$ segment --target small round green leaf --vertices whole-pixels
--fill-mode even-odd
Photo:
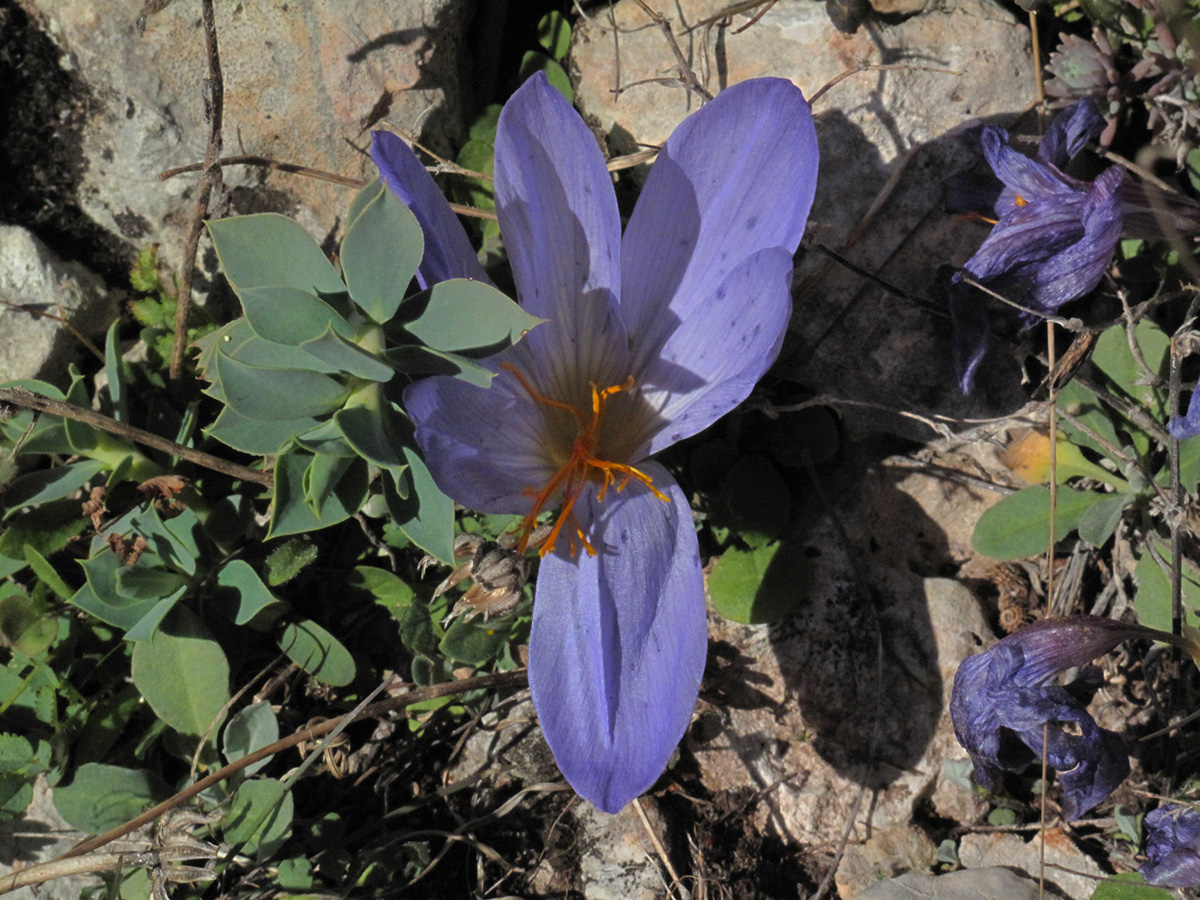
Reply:
[[[53,792],[53,802],[59,813],[71,826],[87,834],[98,834],[116,827],[138,815],[150,806],[166,798],[171,792],[158,775],[145,770],[131,769],[98,763],[87,763],[77,769],[70,784],[56,786]]]
[[[132,678],[147,702],[160,719],[183,735],[197,737],[207,732],[229,698],[229,666],[225,654],[196,616],[187,609],[179,607],[149,641],[138,642],[134,647],[132,658]]]
[[[232,763],[261,748],[273,743],[279,739],[279,728],[277,719],[269,701],[264,700],[239,710],[230,720],[224,731],[223,740],[223,752],[228,762]],[[273,757],[267,757],[247,767],[243,771],[246,776],[252,775],[266,766]]]
[[[277,640],[278,645],[290,659],[315,678],[333,686],[344,686],[353,681],[356,673],[356,665],[352,656],[342,643],[320,625],[308,619],[302,618],[285,624]]]

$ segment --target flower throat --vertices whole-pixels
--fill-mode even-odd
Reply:
[[[569,413],[577,426],[569,456],[541,489],[526,488],[524,493],[533,499],[533,505],[518,527],[521,536],[517,546],[518,553],[523,553],[528,549],[537,518],[561,489],[563,500],[562,508],[538,552],[543,558],[552,551],[565,523],[571,524],[571,555],[576,554],[575,535],[589,555],[596,555],[596,551],[587,538],[573,512],[574,506],[588,481],[599,481],[601,486],[596,499],[603,501],[610,486],[615,485],[619,494],[633,479],[643,484],[660,500],[669,503],[669,498],[655,487],[648,475],[630,465],[601,459],[596,456],[603,414],[609,397],[635,386],[632,374],[624,383],[601,388],[590,382],[592,403],[590,413],[572,405],[546,397],[535,389],[517,368],[508,363],[501,363],[501,367],[512,374],[536,402]]]

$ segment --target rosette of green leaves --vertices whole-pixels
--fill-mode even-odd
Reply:
[[[391,516],[417,546],[446,561],[453,559],[452,502],[437,489],[414,443],[411,425],[400,404],[401,390],[415,375],[451,374],[485,386],[494,374],[476,360],[507,348],[539,321],[488,284],[456,278],[408,296],[409,287],[423,254],[424,240],[416,218],[399,199],[375,181],[354,199],[340,253],[341,273],[298,222],[277,214],[250,215],[211,222],[209,228],[224,272],[241,302],[244,315],[202,340],[199,365],[210,383],[207,392],[226,406],[207,434],[244,453],[276,456],[270,537],[316,530],[343,520],[363,509],[374,481]]]

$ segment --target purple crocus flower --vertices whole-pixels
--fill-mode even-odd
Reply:
[[[1044,729],[1048,737],[1045,750],[1048,764],[1058,772],[1063,792],[1063,815],[1071,821],[1106,799],[1129,773],[1128,758],[1120,736],[1099,727],[1073,691],[1094,686],[1087,674],[1067,687],[1051,683],[1055,676],[1068,669],[1084,666],[1128,638],[1158,634],[1148,629],[1096,616],[1083,615],[1035,622],[995,644],[992,648],[961,663],[956,675],[949,707],[957,738],[973,760],[975,781],[991,790],[1003,772],[1021,772],[1042,756]]]
[[[529,685],[545,736],[562,773],[581,796],[614,813],[656,781],[690,721],[706,659],[707,633],[701,560],[688,498],[651,455],[707,427],[743,400],[777,356],[789,318],[792,257],[803,234],[815,187],[818,153],[810,109],[800,91],[784,79],[757,79],[732,86],[680,125],[660,152],[623,236],[610,176],[596,140],[566,100],[537,74],[514,94],[500,117],[496,140],[495,189],[497,212],[520,300],[525,310],[547,321],[488,363],[498,373],[487,390],[449,377],[432,377],[408,387],[404,398],[419,441],[437,484],[462,505],[485,512],[522,514],[520,549],[525,550],[540,513],[560,509],[544,544],[529,649]],[[422,277],[480,276],[448,212],[399,140],[378,132],[373,155],[388,186],[414,207],[442,264]]]
[[[1178,440],[1184,440],[1200,435],[1200,385],[1193,391],[1186,415],[1173,417],[1168,422],[1167,427],[1170,434]]]
[[[1187,806],[1171,806],[1154,809],[1145,818],[1147,841],[1146,851],[1149,861],[1138,870],[1148,883],[1164,887],[1193,888],[1200,886],[1200,810]]]
[[[1010,147],[1007,131],[991,125],[983,130],[982,143],[985,158],[1004,185],[994,208],[997,222],[988,238],[951,283],[950,310],[954,331],[954,350],[962,391],[968,394],[989,342],[989,325],[985,295],[961,281],[964,275],[999,292],[1011,294],[1013,300],[1037,313],[1054,314],[1064,304],[1085,295],[1098,284],[1109,264],[1123,230],[1122,169],[1112,166],[1090,184],[1063,173],[1063,168],[1105,125],[1092,100],[1086,98],[1063,111],[1052,123],[1032,160]],[[1026,327],[1035,323],[1038,316],[1026,313],[1021,316]]]

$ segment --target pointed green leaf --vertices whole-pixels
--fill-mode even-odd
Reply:
[[[204,431],[207,435],[239,451],[254,455],[275,455],[297,435],[311,430],[320,424],[320,420],[310,417],[269,421],[251,419],[226,406],[211,426]]]
[[[408,482],[407,498],[402,499],[396,488],[393,472],[383,471],[382,479],[389,511],[396,523],[415,544],[448,565],[453,561],[454,503],[436,485],[424,461],[414,449],[405,446],[404,455],[410,466],[399,476]]]
[[[85,459],[77,462],[32,472],[13,481],[4,493],[4,502],[8,508],[8,515],[19,513],[22,507],[35,506],[48,501],[62,499],[75,493],[107,466],[98,460]]]
[[[333,307],[312,293],[289,287],[264,286],[243,290],[239,296],[246,318],[253,331],[265,341],[293,346],[321,335],[328,327],[347,337],[353,337],[352,329]]]
[[[272,369],[298,369],[329,374],[337,370],[297,347],[265,340],[257,335],[243,317],[235,321],[222,333],[219,341],[205,358],[208,377],[214,380],[215,357],[219,354],[249,366]]]
[[[74,592],[61,577],[51,563],[34,548],[26,545],[25,552],[26,560],[40,581],[44,584],[62,600],[69,601]]]
[[[207,223],[223,272],[236,291],[265,286],[286,286],[309,292],[319,291],[335,293],[346,289],[336,271],[314,240],[297,222],[278,214],[268,213],[214,220]]]
[[[109,392],[113,407],[113,417],[117,422],[128,423],[128,404],[125,386],[129,378],[128,368],[121,356],[119,347],[118,330],[120,323],[119,319],[112,323],[106,335],[105,354],[106,372],[108,376]]]
[[[182,735],[195,738],[206,733],[228,700],[229,665],[224,653],[197,617],[185,608],[178,606],[150,641],[135,643],[132,656],[132,678],[155,714]]]
[[[367,466],[364,460],[355,460],[332,491],[321,497],[318,508],[314,510],[307,501],[304,490],[306,473],[313,459],[313,455],[297,450],[289,450],[279,456],[275,470],[275,494],[269,538],[321,529],[345,520],[360,510],[367,497]]]
[[[479,363],[460,355],[449,353],[418,345],[408,345],[391,348],[384,353],[398,371],[413,375],[445,375],[459,378],[480,387],[488,387],[496,374]]]
[[[308,619],[302,618],[285,624],[277,640],[278,645],[290,659],[315,678],[333,686],[344,686],[353,681],[356,673],[356,666],[352,655],[336,638],[320,625]]]
[[[365,205],[346,233],[341,246],[341,260],[346,284],[353,300],[374,321],[381,324],[391,319],[403,299],[424,252],[424,238],[416,218],[403,202],[390,191],[380,186],[377,195]]]
[[[324,416],[341,407],[349,393],[348,389],[337,380],[317,372],[298,369],[273,369],[252,367],[233,360],[222,354],[217,354],[216,369],[227,404],[246,418],[269,421]]]
[[[263,609],[279,601],[262,581],[252,567],[243,560],[232,560],[224,565],[217,573],[216,582],[219,589],[228,590],[237,594],[237,610],[235,624],[244,625],[250,621]]]
[[[290,832],[294,813],[294,801],[291,793],[279,782],[269,779],[259,778],[246,781],[240,786],[222,823],[223,841],[262,861],[270,858],[282,845]]]
[[[1092,358],[1093,362],[1118,388],[1145,408],[1153,418],[1163,419],[1164,386],[1154,387],[1143,383],[1148,379],[1147,372],[1136,360],[1130,348],[1126,329],[1122,323],[1108,329],[1098,337]],[[1147,367],[1160,378],[1165,378],[1170,339],[1151,319],[1142,319],[1135,328],[1135,338]]]
[[[491,355],[510,346],[543,320],[529,314],[497,289],[483,282],[466,279],[451,279],[406,299],[399,316],[404,328],[423,344],[436,350],[461,353],[473,350],[472,356]]]
[[[1169,632],[1172,628],[1172,594],[1170,577],[1147,550],[1135,566],[1134,575],[1137,586],[1134,604],[1139,623],[1147,627]],[[1192,562],[1185,557],[1181,573],[1181,595],[1184,623],[1195,627],[1200,626],[1200,572]],[[1169,568],[1173,561],[1168,542],[1155,539],[1154,545]]]
[[[321,509],[326,497],[332,493],[351,466],[362,463],[356,457],[319,454],[314,456],[304,475],[303,487],[304,495],[311,509],[316,512]]]
[[[187,585],[187,578],[177,573],[161,568],[138,565],[121,567],[117,572],[115,581],[118,594],[122,597],[134,601],[149,599],[161,599],[174,593]]]
[[[396,372],[391,365],[342,336],[329,327],[322,334],[301,344],[301,349],[340,371],[369,381],[382,382],[389,381]]]
[[[402,449],[404,441],[396,420],[398,415],[389,409],[376,410],[363,406],[342,409],[336,413],[332,420],[356,452],[369,461],[383,468],[399,469],[407,465]],[[411,426],[403,430],[411,432]]]
[[[1136,495],[1132,493],[1118,493],[1103,496],[1089,507],[1080,519],[1078,531],[1081,538],[1096,548],[1103,546],[1115,531],[1126,509],[1136,501]]]
[[[182,588],[176,592],[156,602],[152,608],[131,628],[125,633],[125,639],[131,641],[151,641],[163,621],[166,617],[186,593],[186,588]]]

